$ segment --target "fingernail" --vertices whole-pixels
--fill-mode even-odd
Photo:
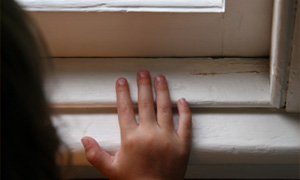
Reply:
[[[181,98],[180,101],[181,104],[183,105],[187,105],[187,102],[185,98]]]
[[[148,71],[144,70],[143,70],[138,73],[139,77],[148,77],[149,75]]]
[[[162,75],[158,75],[155,77],[155,81],[158,83],[166,82],[165,81],[165,77]]]
[[[121,78],[119,79],[118,80],[118,85],[125,85],[126,83],[126,79],[122,78]]]
[[[86,138],[82,138],[81,141],[84,147],[88,147],[90,145],[90,141]]]

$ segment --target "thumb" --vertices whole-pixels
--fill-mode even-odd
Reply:
[[[81,140],[82,143],[85,149],[85,152],[87,160],[95,167],[101,171],[102,173],[105,172],[105,173],[110,172],[112,165],[112,164],[114,157],[107,152],[103,150],[100,146],[93,138],[89,137],[83,137]]]

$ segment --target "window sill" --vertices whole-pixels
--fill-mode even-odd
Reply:
[[[53,105],[58,114],[53,120],[58,129],[61,137],[70,149],[73,159],[70,175],[70,178],[99,178],[103,176],[86,161],[80,139],[84,136],[93,136],[106,151],[114,152],[120,147],[120,135],[115,100],[114,79],[123,76],[129,80],[132,98],[135,104],[137,103],[135,82],[136,72],[140,69],[149,69],[153,75],[160,73],[165,74],[170,85],[172,102],[185,96],[193,108],[193,142],[189,165],[186,178],[276,178],[289,179],[298,178],[299,172],[299,114],[286,113],[270,108],[269,63],[268,59],[227,58],[223,59],[199,58],[69,58],[54,58],[53,63],[53,72],[48,77],[46,88]],[[215,108],[210,110],[209,107],[225,107],[228,109]],[[258,109],[254,107],[269,107],[266,109]],[[253,107],[250,109],[241,109],[241,107]]]
[[[172,102],[175,106],[178,99],[185,97],[192,107],[271,107],[270,87],[269,76],[269,60],[265,58],[223,58],[219,59],[203,58],[62,58],[54,58],[53,63],[53,71],[48,77],[46,87],[50,100],[55,108],[65,108],[116,107],[115,98],[115,80],[120,77],[124,77],[128,79],[131,91],[131,97],[135,106],[137,102],[136,72],[141,69],[148,69],[153,75],[160,74],[164,74],[168,80],[171,97]]]
[[[299,148],[300,144],[299,123],[299,114],[289,114],[279,111],[260,109],[193,109],[193,130],[192,149],[188,168],[186,178],[239,178],[243,179],[247,178],[286,179],[297,179],[299,176]],[[92,136],[99,142],[104,149],[114,153],[120,147],[120,136],[116,109],[112,108],[98,109],[82,109],[81,111],[68,109],[60,110],[58,116],[54,117],[54,122],[67,146],[70,148],[73,160],[70,174],[70,178],[97,178],[104,177],[86,161],[83,148],[80,141],[83,136]],[[179,117],[175,113],[174,118]]]

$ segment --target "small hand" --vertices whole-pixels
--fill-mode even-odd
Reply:
[[[172,107],[167,82],[164,76],[160,75],[156,76],[154,81],[155,87],[157,107],[157,116],[155,112],[150,75],[148,71],[143,70],[139,72],[137,76],[138,92],[138,106],[140,123],[137,124],[129,92],[129,88],[126,79],[120,78],[116,81],[117,104],[121,136],[121,146],[118,152],[114,156],[101,149],[95,140],[89,137],[84,137],[82,141],[85,148],[88,161],[101,171],[108,178],[117,180],[121,179],[128,180],[143,180],[152,179],[177,180],[184,178],[190,151],[191,127],[192,126],[190,109],[185,99],[181,99],[177,103],[179,115],[179,122],[177,131],[174,129]]]

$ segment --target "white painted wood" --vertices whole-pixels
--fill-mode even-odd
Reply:
[[[278,111],[270,110],[246,109],[242,110],[234,109],[195,109],[192,111],[193,117],[193,125],[192,148],[188,169],[186,177],[191,178],[294,178],[298,178],[299,172],[299,149],[300,145],[299,122],[299,114],[290,114]],[[120,147],[120,136],[116,109],[99,109],[76,109],[60,110],[53,120],[62,138],[71,151],[73,157],[72,166],[77,170],[70,174],[71,177],[94,178],[101,176],[97,170],[90,167],[84,156],[83,148],[79,140],[84,136],[91,136],[95,138],[104,149],[113,153]],[[176,123],[178,116],[175,112],[174,118]]]
[[[126,0],[128,1],[120,0],[88,0],[84,1],[78,0],[70,0],[66,1],[54,0],[18,0],[25,8],[31,11],[92,11],[103,12],[101,11],[112,12],[142,12],[167,12],[171,11],[180,12],[186,12],[190,11],[199,12],[224,12],[225,6],[225,0],[184,0],[186,1],[178,0]]]
[[[271,62],[270,76],[271,98],[272,98],[271,102],[274,107],[280,108],[285,106],[287,89],[288,75],[288,71],[289,65],[291,58],[292,45],[293,39],[293,33],[295,20],[296,0],[288,0],[290,1],[282,0],[275,0],[274,3],[273,21],[272,30],[272,41],[270,58]]]
[[[159,74],[164,74],[168,80],[172,103],[175,105],[178,99],[185,97],[192,107],[270,107],[269,80],[269,63],[268,59],[254,59],[228,58],[222,59],[200,58],[116,58],[53,58],[53,73],[50,73],[46,85],[46,90],[53,105],[57,108],[78,107],[78,108],[89,107],[116,107],[115,90],[115,81],[120,77],[124,77],[128,79],[131,91],[131,96],[134,104],[137,104],[136,74],[138,70],[145,69],[149,70],[153,76]]]
[[[170,13],[148,12],[131,13],[117,12],[98,12],[98,7],[90,7],[96,1],[80,1],[78,7],[70,1],[51,0],[53,1],[33,1],[47,4],[41,9],[30,10],[30,13],[36,21],[44,35],[53,57],[158,57],[225,56],[245,56],[249,57],[262,56],[269,56],[270,48],[270,44],[273,0],[226,0],[226,13],[195,13],[191,8],[187,8],[186,13],[181,13],[177,12],[180,8],[170,9],[166,11]],[[55,5],[57,3],[65,8],[55,10],[51,9],[50,2]],[[161,8],[150,8],[149,11],[154,11]],[[142,9],[140,7],[136,7],[137,11]],[[34,6],[34,3],[27,6]]]
[[[299,79],[300,73],[299,75],[300,67],[300,63],[299,65],[300,57],[300,47],[299,43],[300,35],[300,30],[299,26],[300,18],[300,4],[298,1],[297,8],[297,14],[295,20],[295,25],[293,39],[293,43],[291,59],[289,75],[289,79],[287,96],[286,105],[286,110],[289,112],[300,112],[300,108],[299,104],[300,100],[299,91]]]

